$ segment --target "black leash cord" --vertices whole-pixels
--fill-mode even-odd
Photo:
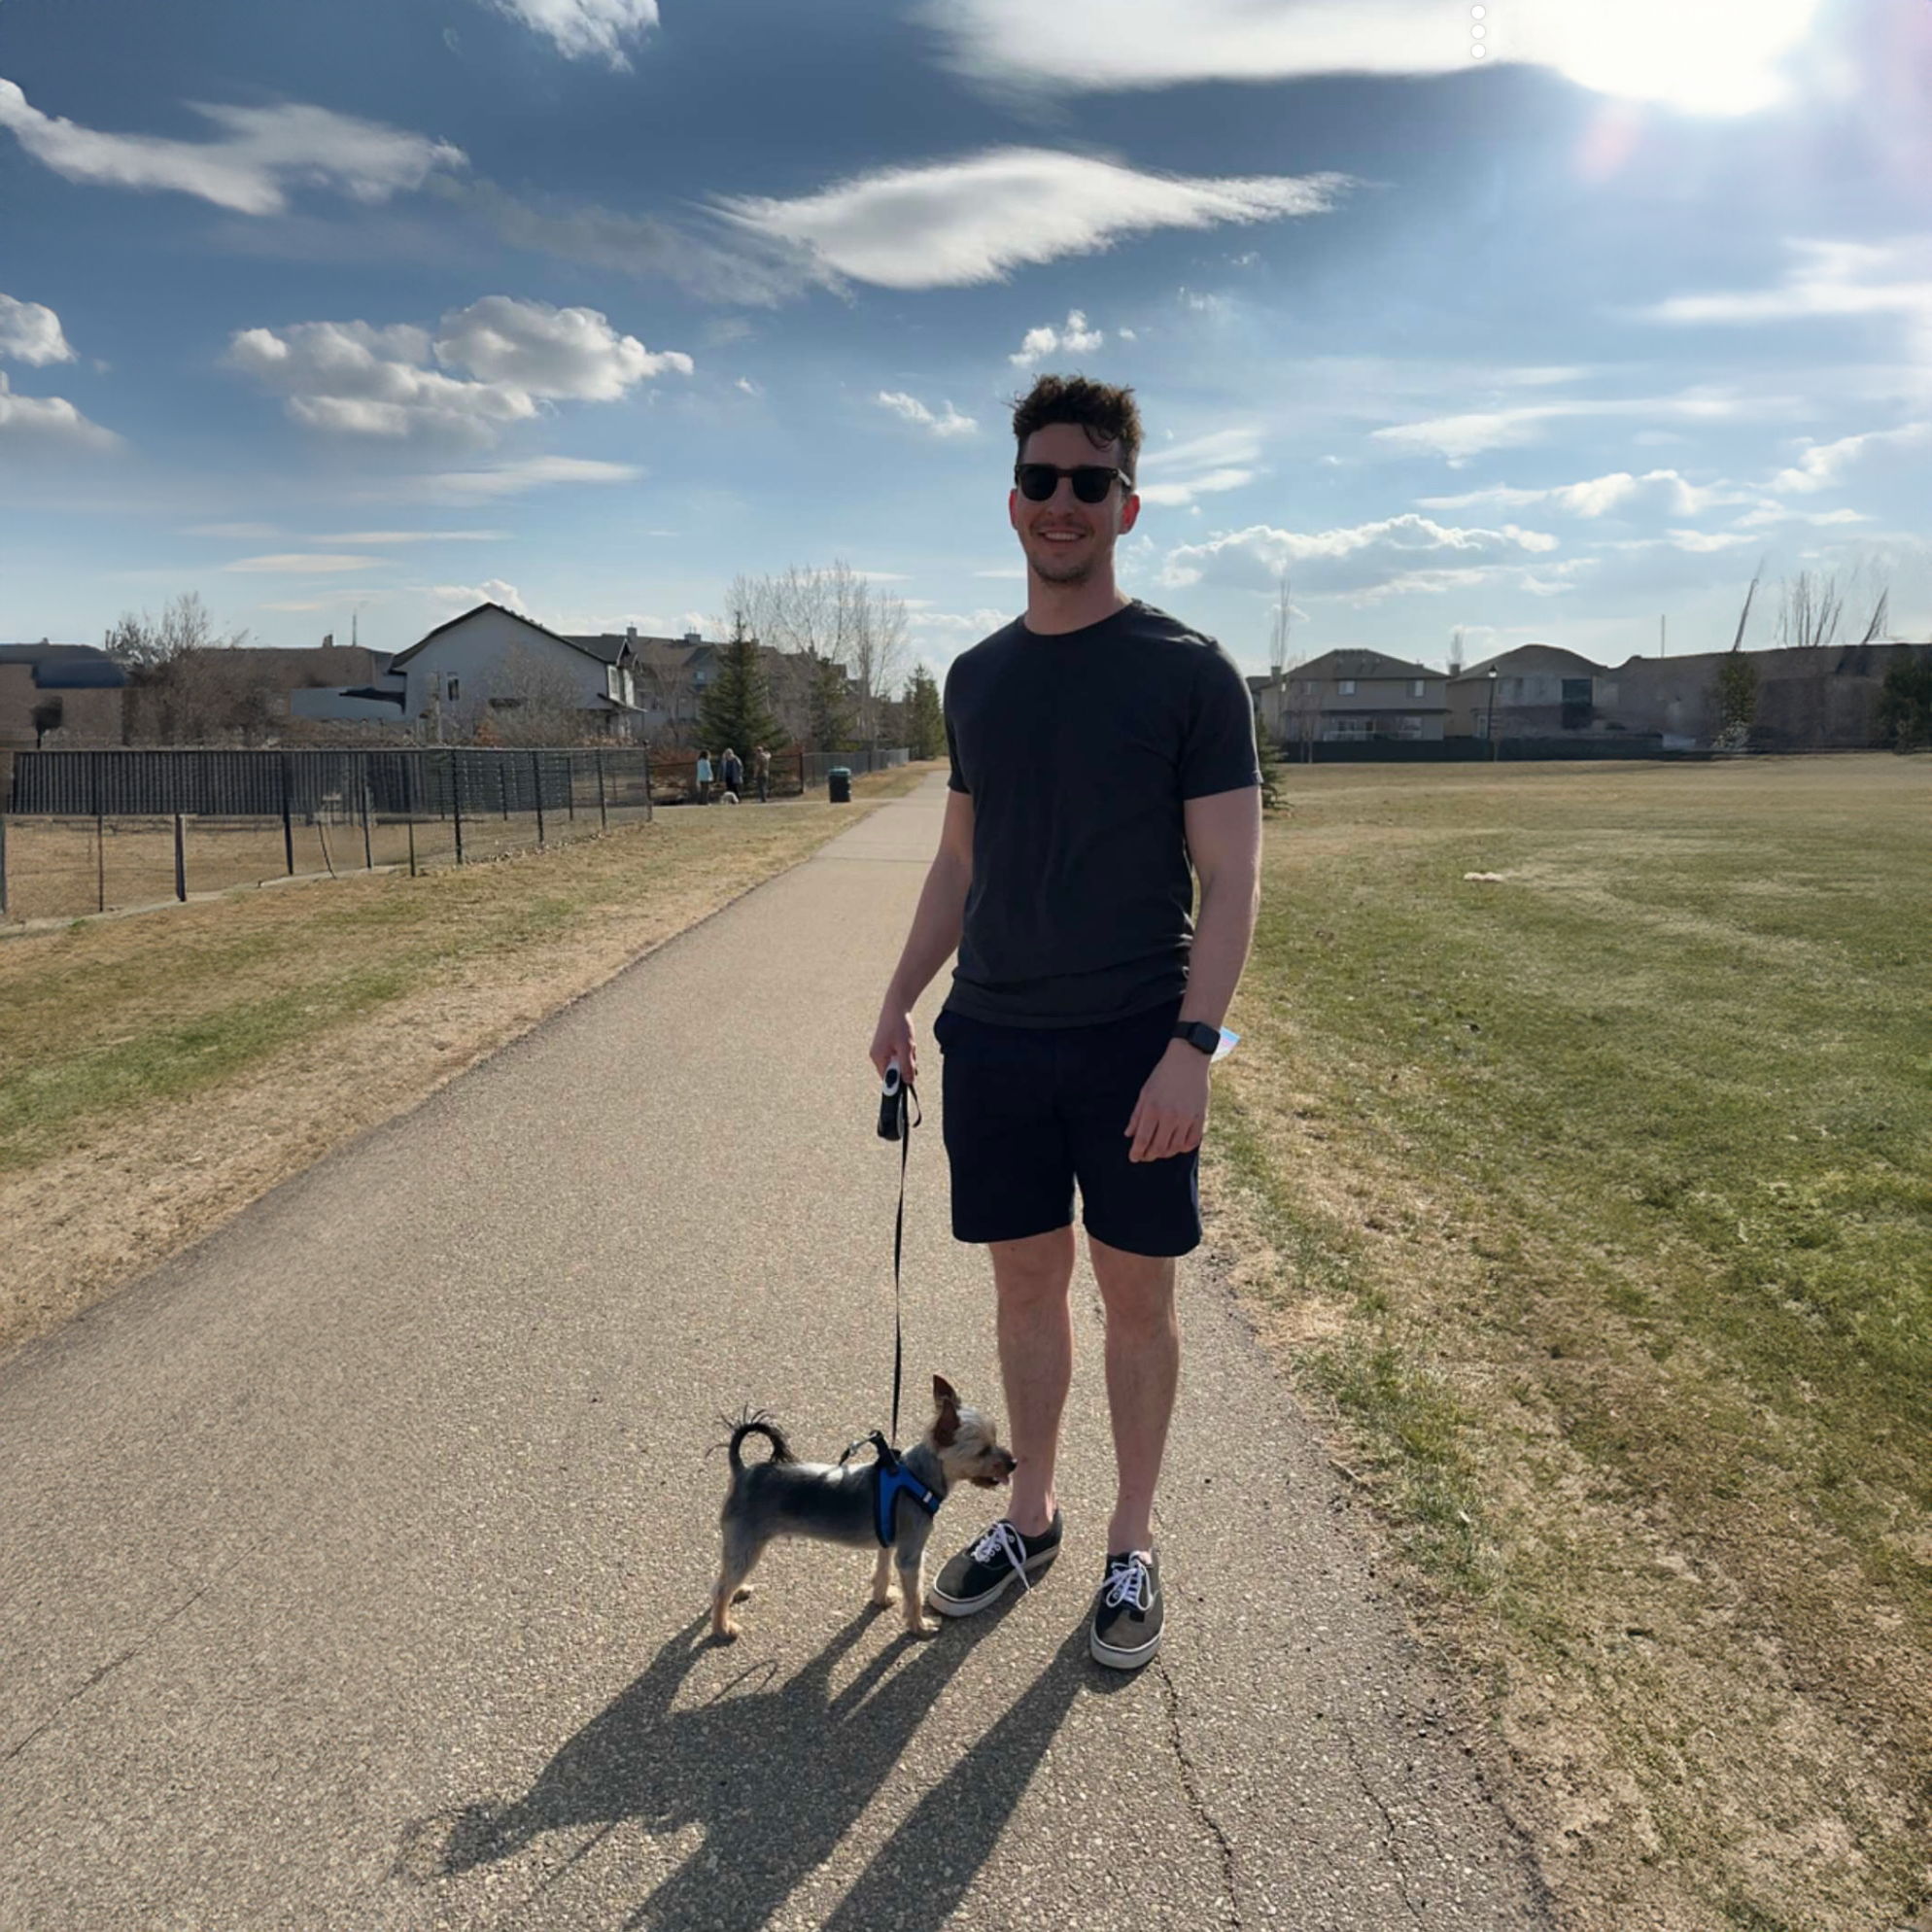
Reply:
[[[905,1201],[912,1128],[922,1121],[922,1115],[917,1109],[916,1094],[911,1083],[901,1077],[894,1083],[888,1074],[888,1089],[882,1102],[880,1127],[880,1137],[899,1140],[902,1152],[901,1177],[894,1234],[895,1343],[892,1394],[890,1443],[898,1442],[903,1368],[903,1299],[902,1277]]]

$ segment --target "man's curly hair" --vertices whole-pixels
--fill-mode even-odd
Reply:
[[[1040,376],[1027,395],[1017,399],[1012,422],[1019,458],[1023,458],[1027,439],[1035,431],[1061,423],[1081,426],[1097,450],[1118,440],[1121,451],[1121,466],[1130,485],[1136,475],[1143,432],[1132,388],[1102,384],[1080,376],[1065,377],[1048,374]]]

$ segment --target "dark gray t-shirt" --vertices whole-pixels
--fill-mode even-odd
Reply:
[[[947,676],[944,705],[953,788],[972,796],[975,868],[948,1009],[994,1023],[1033,1027],[1105,1022],[1181,997],[1192,937],[1193,880],[1185,841],[1183,801],[1259,784],[1252,705],[1243,675],[1220,644],[1138,600],[1099,623],[1063,635],[1035,635],[1018,619],[960,655]]]

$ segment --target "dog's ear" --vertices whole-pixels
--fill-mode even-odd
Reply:
[[[934,1375],[934,1397],[938,1413],[934,1432],[934,1439],[940,1447],[949,1446],[956,1438],[959,1426],[959,1406],[957,1395],[943,1376]]]

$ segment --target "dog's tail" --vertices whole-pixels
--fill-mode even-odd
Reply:
[[[771,1445],[771,1463],[788,1463],[796,1460],[780,1429],[766,1411],[745,1414],[734,1427],[728,1445],[728,1457],[734,1476],[742,1473],[746,1466],[740,1453],[742,1445],[749,1435],[763,1435]]]

